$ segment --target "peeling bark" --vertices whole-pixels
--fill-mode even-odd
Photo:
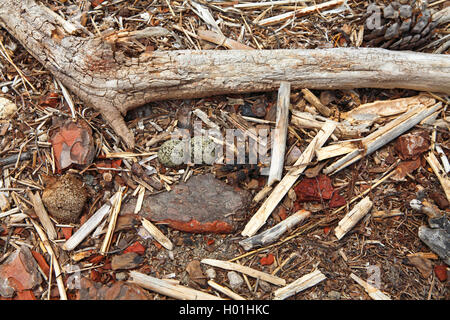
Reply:
[[[277,90],[281,81],[289,81],[293,89],[302,88],[323,89],[376,88],[401,88],[437,92],[450,93],[450,57],[446,55],[435,55],[422,53],[390,51],[381,49],[363,48],[358,49],[344,48],[312,50],[261,50],[201,51],[182,50],[178,51],[157,51],[142,54],[136,58],[126,57],[122,52],[114,50],[114,44],[108,42],[106,37],[83,38],[70,35],[70,24],[49,9],[33,0],[1,0],[0,5],[0,25],[10,32],[36,59],[88,106],[100,112],[108,123],[130,148],[134,147],[134,137],[124,122],[123,117],[127,111],[148,102],[169,99],[184,99],[234,93],[259,92]]]

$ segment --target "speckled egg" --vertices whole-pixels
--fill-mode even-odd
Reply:
[[[211,138],[203,136],[194,136],[191,140],[191,160],[196,164],[213,164],[217,157],[216,152],[216,147],[217,145]]]
[[[172,139],[163,143],[159,149],[158,154],[158,158],[161,163],[162,164],[168,167],[174,167],[183,164],[184,162],[185,149],[189,149],[186,145],[184,140],[176,139]]]

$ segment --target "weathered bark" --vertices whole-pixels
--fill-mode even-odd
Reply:
[[[287,50],[179,51],[158,51],[142,54],[136,58],[127,57],[121,51],[115,51],[113,43],[109,43],[106,38],[83,38],[70,35],[70,23],[65,22],[49,9],[33,0],[0,0],[0,25],[7,30],[48,70],[87,105],[99,111],[110,125],[124,140],[128,146],[134,147],[134,137],[126,126],[122,116],[129,110],[145,103],[158,100],[195,98],[221,94],[255,92],[277,90],[281,81],[290,81],[293,89],[300,88],[320,89],[369,88],[403,88],[428,91],[450,93],[450,56],[407,52],[392,52],[387,50],[366,48],[354,49]]]

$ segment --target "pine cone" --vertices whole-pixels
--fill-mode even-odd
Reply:
[[[367,18],[365,26],[366,30],[364,39],[367,46],[374,47],[378,47],[396,50],[410,50],[422,47],[428,43],[432,37],[434,28],[438,25],[437,21],[432,21],[432,15],[429,9],[427,9],[427,1],[413,0],[400,0],[399,2],[394,1],[383,8],[378,21],[374,20],[377,18],[373,14]]]

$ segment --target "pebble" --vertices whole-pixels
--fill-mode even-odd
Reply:
[[[235,290],[239,288],[243,285],[244,281],[242,277],[236,272],[235,271],[231,271],[227,273],[227,274],[229,281],[229,283],[232,289]]]
[[[212,280],[215,279],[216,275],[216,271],[212,268],[210,268],[206,270],[205,273],[208,278],[208,279]]]
[[[0,119],[4,119],[6,120],[10,118],[17,110],[17,108],[16,104],[5,98],[1,97],[0,98]]]
[[[117,281],[123,281],[127,280],[128,276],[126,272],[119,272],[115,274],[115,277]]]

